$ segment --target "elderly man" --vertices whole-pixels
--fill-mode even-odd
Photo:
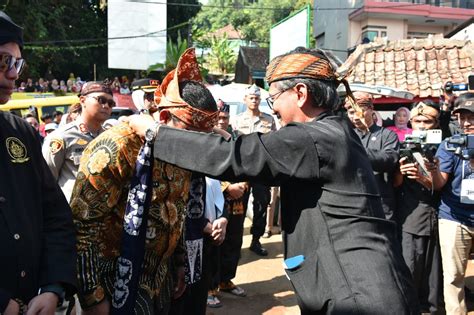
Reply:
[[[259,110],[261,92],[259,87],[254,84],[246,89],[244,98],[244,102],[247,108],[246,111],[236,116],[234,120],[231,124],[235,132],[240,135],[256,132],[265,133],[276,130],[275,122],[271,115],[264,113]],[[253,198],[252,208],[253,214],[252,226],[250,230],[252,237],[252,241],[250,246],[250,250],[261,256],[268,256],[267,250],[261,246],[260,239],[265,231],[267,211],[268,206],[271,200],[271,192],[269,186],[254,182],[250,182],[250,186]]]
[[[156,134],[154,157],[190,170],[201,172],[220,179],[236,181],[251,180],[270,185],[281,185],[281,201],[282,227],[284,231],[286,272],[294,287],[302,314],[384,314],[388,311],[394,314],[417,314],[418,308],[410,277],[397,243],[395,224],[385,219],[377,186],[367,155],[356,134],[343,119],[332,115],[331,110],[338,104],[337,85],[338,79],[330,62],[323,52],[299,48],[273,59],[267,69],[267,80],[270,85],[269,104],[285,126],[278,131],[265,134],[257,133],[241,136],[234,141],[226,141],[219,136],[199,133],[193,133],[162,126],[156,127]],[[155,123],[150,119],[136,117],[130,122],[138,134],[142,135]]]
[[[396,205],[395,198],[395,193],[393,187],[393,179],[394,173],[399,157],[399,143],[397,135],[394,132],[375,124],[373,113],[373,98],[371,94],[363,92],[354,92],[354,96],[358,105],[359,110],[349,104],[349,99],[346,99],[345,107],[346,107],[348,116],[353,125],[354,130],[359,137],[367,153],[381,194],[383,207],[386,219],[394,220],[394,213]]]
[[[70,209],[66,201],[42,157],[38,134],[23,119],[0,110],[0,141],[2,145],[0,151],[1,156],[0,170],[2,177],[0,185],[0,313],[7,315],[23,313],[53,315],[56,307],[64,298],[66,294],[73,294],[75,290],[76,275],[75,270],[75,238]],[[24,66],[24,61],[21,57],[23,42],[22,29],[13,22],[4,12],[0,10],[0,104],[5,104],[9,99],[14,87],[15,82]]]
[[[81,156],[87,145],[105,129],[101,126],[110,116],[115,103],[112,96],[112,91],[109,86],[101,82],[97,82],[91,81],[84,84],[79,95],[80,103],[82,108],[80,117],[76,120],[68,124],[61,126],[49,134],[45,139],[42,150],[45,159],[50,169],[57,181],[68,201],[70,200],[73,188],[77,175]]]

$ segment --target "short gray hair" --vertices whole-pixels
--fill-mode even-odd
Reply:
[[[313,106],[331,110],[335,110],[339,104],[339,96],[338,96],[336,83],[332,81],[312,79],[308,78],[295,78],[275,82],[279,90],[282,91],[293,88],[298,84],[301,83],[306,85],[309,91],[309,94],[313,101]]]

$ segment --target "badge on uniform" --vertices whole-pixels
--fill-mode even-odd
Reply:
[[[18,138],[14,137],[10,137],[6,139],[6,144],[7,150],[9,154],[12,159],[11,161],[14,163],[23,163],[27,162],[30,158],[27,155],[27,151],[26,147]]]
[[[79,145],[83,146],[88,144],[88,141],[84,139],[78,139],[76,143],[78,145]]]
[[[64,147],[64,143],[63,139],[59,139],[55,138],[56,139],[51,139],[50,144],[50,151],[53,155],[57,153]]]

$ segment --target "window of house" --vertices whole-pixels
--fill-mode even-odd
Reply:
[[[367,31],[363,31],[361,37],[362,43],[372,42],[375,38],[376,37],[378,37],[378,31],[368,30]]]
[[[407,38],[410,39],[418,38],[423,39],[421,38],[426,38],[433,33],[421,32],[409,32],[411,31],[407,32]]]

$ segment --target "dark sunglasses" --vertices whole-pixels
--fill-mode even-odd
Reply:
[[[17,74],[20,75],[26,64],[25,60],[21,58],[16,58],[8,54],[0,54],[0,71],[2,72],[6,72],[10,71],[14,67],[15,67]]]
[[[115,107],[116,104],[114,100],[103,96],[86,96],[89,97],[96,99],[99,104],[103,106],[103,105],[107,104],[109,108]]]

